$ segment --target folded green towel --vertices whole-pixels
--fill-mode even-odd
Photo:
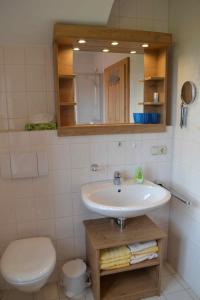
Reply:
[[[47,123],[43,123],[37,124],[29,123],[25,124],[25,130],[27,131],[42,130],[54,130],[58,127],[57,126],[56,122],[51,122]]]

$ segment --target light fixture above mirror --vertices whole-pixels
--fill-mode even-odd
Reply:
[[[119,45],[119,42],[115,41],[114,41],[110,44],[113,46],[115,46]]]
[[[86,40],[82,39],[81,39],[77,42],[80,44],[85,44],[86,42]]]
[[[108,49],[106,48],[102,50],[102,52],[107,53],[111,50]]]
[[[145,43],[141,46],[144,48],[148,48],[149,46],[149,44]]]

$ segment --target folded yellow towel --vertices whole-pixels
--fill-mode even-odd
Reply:
[[[100,261],[102,261],[122,258],[124,257],[128,257],[126,256],[130,255],[130,251],[127,246],[122,246],[120,247],[116,247],[107,249],[103,249],[101,252],[100,257]]]
[[[131,253],[128,255],[115,258],[107,259],[104,260],[100,259],[100,263],[108,263],[117,262],[121,260],[129,260],[131,258],[132,254]]]
[[[157,246],[155,247],[150,247],[144,250],[136,252],[132,252],[132,255],[136,256],[139,255],[145,255],[150,253],[154,253],[158,252],[158,247]]]
[[[105,270],[114,269],[124,267],[129,266],[130,259],[126,259],[122,260],[119,260],[114,262],[106,263],[101,263],[100,265],[100,269]]]

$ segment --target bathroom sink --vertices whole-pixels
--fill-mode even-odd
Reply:
[[[96,182],[83,185],[81,190],[82,198],[83,202],[88,209],[99,214],[115,218],[128,218],[143,215],[163,205],[169,201],[171,196],[170,192],[164,188],[149,181],[145,181],[141,184],[134,183],[133,181],[129,181],[125,182],[120,185],[114,185],[112,181],[104,181],[100,182]]]

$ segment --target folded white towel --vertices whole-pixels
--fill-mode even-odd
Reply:
[[[157,246],[157,242],[154,240],[146,242],[135,243],[130,245],[128,245],[128,247],[132,253],[141,251],[146,249],[150,247],[154,247]]]
[[[158,254],[156,253],[152,253],[147,255],[142,255],[132,256],[130,260],[130,264],[134,264],[139,263],[146,260],[150,260],[156,258],[158,258]]]

